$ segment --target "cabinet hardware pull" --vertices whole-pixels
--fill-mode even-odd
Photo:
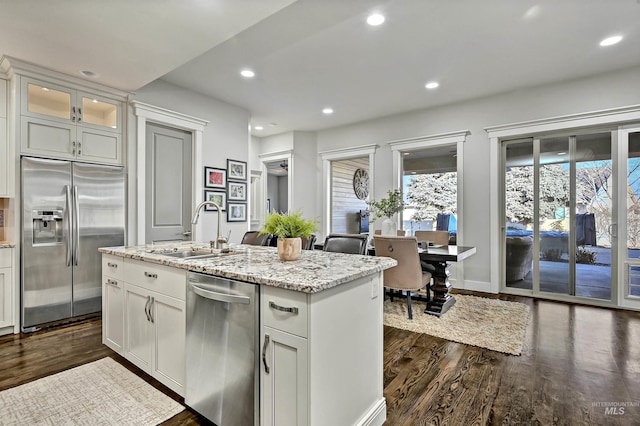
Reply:
[[[262,359],[266,374],[269,374],[270,372],[269,366],[268,366],[266,358],[266,351],[268,346],[269,340],[269,335],[265,333],[265,338],[262,351]]]
[[[297,315],[299,311],[297,307],[286,307],[280,306],[273,302],[274,301],[269,301],[269,307],[280,311],[285,312],[291,313]]]
[[[109,284],[117,287],[118,286],[118,282],[116,280],[108,279],[107,280],[107,284]]]
[[[79,124],[82,120],[82,111],[81,107],[78,107],[78,114],[77,121]]]
[[[71,121],[74,122],[75,122],[76,117],[75,114],[75,108],[73,105],[71,108]]]
[[[150,321],[150,317],[149,310],[148,310],[151,299],[151,297],[149,296],[147,296],[147,301],[144,308],[146,317],[147,317],[147,321]]]
[[[150,273],[145,271],[144,274],[145,277],[150,278],[156,279],[157,278],[157,274],[153,273]]]
[[[152,307],[155,302],[155,298],[153,297],[152,296],[150,301],[149,308],[149,313],[150,321],[151,323],[155,323],[154,317],[153,316]]]
[[[118,266],[117,264],[108,262],[107,265],[108,267],[117,268]]]

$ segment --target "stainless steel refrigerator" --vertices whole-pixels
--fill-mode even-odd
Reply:
[[[101,311],[101,258],[98,247],[123,245],[125,216],[124,201],[124,171],[121,167],[24,157],[21,160],[22,207],[21,280],[21,323],[23,331],[35,331],[40,325]]]

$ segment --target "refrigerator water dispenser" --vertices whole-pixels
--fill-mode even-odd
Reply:
[[[63,244],[63,210],[32,210],[33,232],[33,239],[32,243],[34,246],[41,245],[46,245]]]

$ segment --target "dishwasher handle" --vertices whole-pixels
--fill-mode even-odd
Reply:
[[[250,304],[250,297],[218,292],[205,289],[194,284],[195,280],[190,280],[191,287],[195,294],[208,299],[218,301],[232,303],[246,304]]]

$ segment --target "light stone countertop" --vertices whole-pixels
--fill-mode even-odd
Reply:
[[[100,252],[112,255],[185,269],[189,271],[271,286],[308,293],[316,293],[359,278],[370,275],[395,266],[397,262],[391,258],[326,252],[315,250],[303,250],[299,260],[286,262],[279,260],[276,247],[268,247],[230,244],[231,253],[211,258],[200,259],[178,258],[163,255],[163,253],[193,249],[208,249],[208,244],[195,242],[168,243],[133,246],[99,248]]]
[[[15,247],[15,243],[8,241],[0,241],[0,248],[11,248]]]

